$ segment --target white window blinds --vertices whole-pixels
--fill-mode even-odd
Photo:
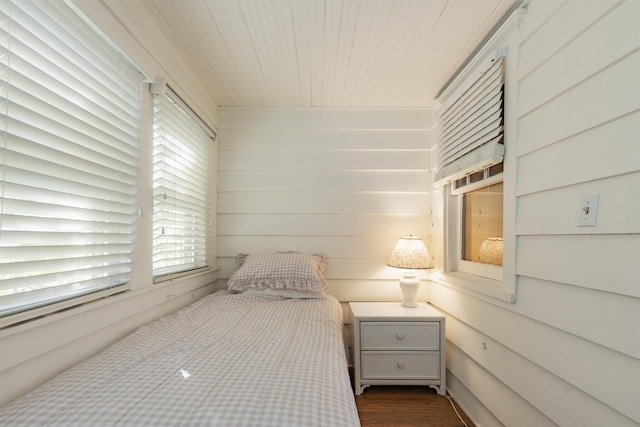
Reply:
[[[209,197],[209,164],[213,142],[212,137],[204,128],[191,117],[192,113],[181,106],[171,98],[177,98],[167,86],[165,90],[173,96],[163,93],[155,94],[153,160],[153,273],[155,277],[187,271],[206,266],[207,218],[207,209]]]
[[[130,276],[135,224],[137,216],[137,176],[141,77],[136,68],[129,63],[82,18],[62,2],[1,0],[0,6],[0,317],[22,312],[21,317],[31,317],[126,289]]]
[[[438,162],[436,176],[436,183],[445,183],[493,165],[502,162],[504,154],[503,128],[504,122],[503,108],[504,66],[504,58],[499,58],[487,71],[441,114],[441,123],[438,150]]]

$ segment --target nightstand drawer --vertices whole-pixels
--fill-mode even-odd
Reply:
[[[361,322],[361,350],[439,350],[440,341],[439,332],[440,326],[438,322]]]
[[[361,366],[363,379],[440,379],[440,353],[436,351],[431,352],[425,351],[399,352],[401,351],[368,351],[362,353]]]

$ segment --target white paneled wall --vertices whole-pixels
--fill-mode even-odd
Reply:
[[[581,1],[552,2],[533,0],[519,31],[517,95],[517,138],[507,146],[516,150],[516,251],[517,303],[511,304],[457,291],[433,282],[430,294],[431,301],[447,313],[449,388],[480,426],[636,426],[640,425],[640,148],[640,1]],[[577,227],[581,196],[597,193],[601,195],[596,227]],[[433,245],[440,246],[442,238],[435,232]]]
[[[402,272],[385,266],[386,259],[399,237],[408,234],[421,235],[429,246],[430,218],[430,134],[432,115],[430,110],[335,110],[221,109],[219,113],[220,123],[218,188],[218,255],[222,278],[228,278],[236,268],[234,256],[240,252],[252,253],[285,250],[327,253],[331,261],[326,275],[330,293],[342,300],[402,300],[397,281]],[[427,299],[427,287],[424,283],[420,298]]]

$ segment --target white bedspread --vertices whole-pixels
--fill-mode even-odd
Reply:
[[[0,410],[0,426],[328,426],[359,426],[359,421],[348,373],[343,345],[341,307],[334,298],[312,299],[286,299],[253,295],[229,294],[223,291],[206,297],[183,309],[143,327],[89,360],[77,366]]]

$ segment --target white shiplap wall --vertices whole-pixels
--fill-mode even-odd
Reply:
[[[228,278],[236,268],[234,256],[240,252],[254,253],[287,250],[328,253],[330,260],[327,276],[331,293],[341,300],[402,300],[397,281],[402,272],[385,266],[386,258],[401,235],[411,234],[424,236],[427,246],[430,226],[430,133],[432,112],[428,110],[270,109],[220,109],[220,124],[218,189],[218,252],[222,278]],[[421,296],[424,301],[428,287],[424,284]]]
[[[636,426],[640,424],[640,150],[640,4],[637,0],[584,2],[580,1],[552,2],[532,0],[518,35],[517,139],[509,142],[509,149],[516,149],[516,248],[517,302],[510,304],[460,292],[433,282],[430,300],[447,313],[449,388],[481,427],[505,425],[510,426]],[[581,196],[599,193],[600,203],[596,227],[577,228]]]

